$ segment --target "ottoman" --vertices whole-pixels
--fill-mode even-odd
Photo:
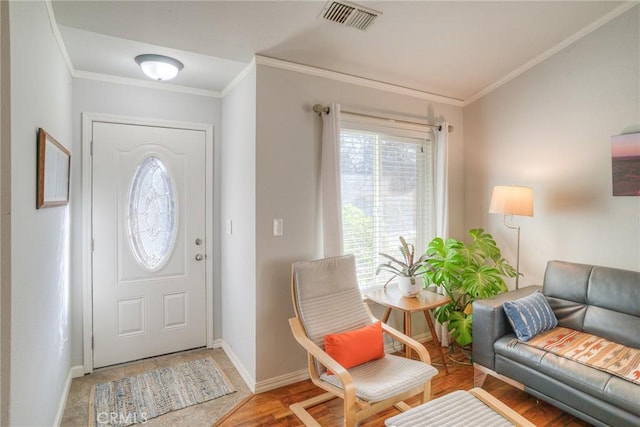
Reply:
[[[475,388],[468,391],[456,391],[425,403],[400,414],[385,420],[385,425],[389,427],[403,427],[432,426],[442,427],[465,426],[472,425],[476,427],[485,427],[519,426],[534,427],[536,426],[508,407],[484,390],[480,388]]]

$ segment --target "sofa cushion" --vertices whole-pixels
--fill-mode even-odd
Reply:
[[[593,266],[589,265],[554,260],[548,262],[544,277],[543,292],[546,296],[569,300],[578,303],[587,304],[587,291],[589,279]]]
[[[635,272],[605,267],[593,267],[588,286],[588,304],[585,315],[582,330],[591,334],[600,336],[629,347],[640,348],[640,303],[640,272]]]
[[[523,384],[525,392],[578,417],[595,427],[633,426],[640,425],[640,417],[633,413],[593,395],[584,392],[562,381],[539,372],[537,368],[528,367],[503,356],[496,354],[496,372]]]
[[[587,309],[582,330],[585,332],[605,338],[609,340],[629,347],[640,348],[640,318],[623,313],[617,312],[593,305],[589,305]]]
[[[640,289],[640,272],[630,271],[607,267],[594,266],[589,280],[589,284],[587,296],[588,304],[608,309],[614,311],[630,315],[640,319]]]
[[[543,286],[543,293],[547,298],[558,320],[559,325],[565,327],[578,330],[582,330],[583,323],[587,305],[587,290],[589,277],[591,273],[592,266],[583,264],[572,263],[563,261],[549,261],[545,272]]]
[[[596,398],[601,399],[626,410],[640,417],[640,405],[638,405],[637,395],[639,391],[639,386],[604,372],[547,352],[517,341],[512,333],[497,340],[494,346],[496,353],[506,358],[535,370]]]
[[[604,371],[640,385],[640,350],[610,341],[598,336],[562,327],[558,327],[544,332],[529,340],[526,344],[599,370]]]
[[[509,321],[519,340],[526,342],[541,332],[549,330],[557,326],[557,319],[545,297],[541,292],[535,292],[531,294],[516,300],[503,302],[503,307]]]
[[[640,298],[640,272],[630,271],[615,268],[595,266],[559,261],[549,261],[545,273],[543,291],[558,320],[558,325],[564,327],[590,333],[630,347],[640,348],[640,336],[637,332],[640,328],[640,306],[637,302]]]

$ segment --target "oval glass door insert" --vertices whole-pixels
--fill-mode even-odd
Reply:
[[[132,180],[129,193],[128,206],[128,221],[129,241],[136,259],[141,266],[149,271],[156,271],[162,268],[168,260],[173,250],[177,230],[176,205],[174,186],[172,178],[162,161],[153,155],[144,159],[138,166]]]

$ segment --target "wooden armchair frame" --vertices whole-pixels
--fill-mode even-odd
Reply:
[[[360,421],[391,406],[395,406],[399,410],[403,412],[411,408],[403,401],[420,393],[420,404],[429,401],[431,397],[431,380],[419,386],[387,399],[373,403],[357,398],[355,386],[351,374],[321,348],[308,338],[301,321],[297,306],[294,282],[294,275],[292,273],[292,297],[296,317],[288,319],[295,340],[307,351],[308,368],[310,378],[315,385],[327,391],[318,396],[290,405],[291,411],[307,426],[320,427],[319,423],[310,415],[306,409],[326,402],[334,398],[341,398],[344,402],[344,422],[347,427],[354,426]],[[382,323],[383,332],[415,351],[421,361],[430,364],[430,357],[425,347],[416,341],[384,323]],[[342,388],[341,389],[321,380],[315,361],[317,361],[330,370],[339,378]],[[378,320],[371,312],[366,304],[364,305],[373,323]]]

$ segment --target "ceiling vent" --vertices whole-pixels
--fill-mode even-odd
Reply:
[[[330,0],[325,6],[320,15],[321,18],[324,19],[361,30],[366,30],[375,20],[381,12],[370,9],[343,1]]]

